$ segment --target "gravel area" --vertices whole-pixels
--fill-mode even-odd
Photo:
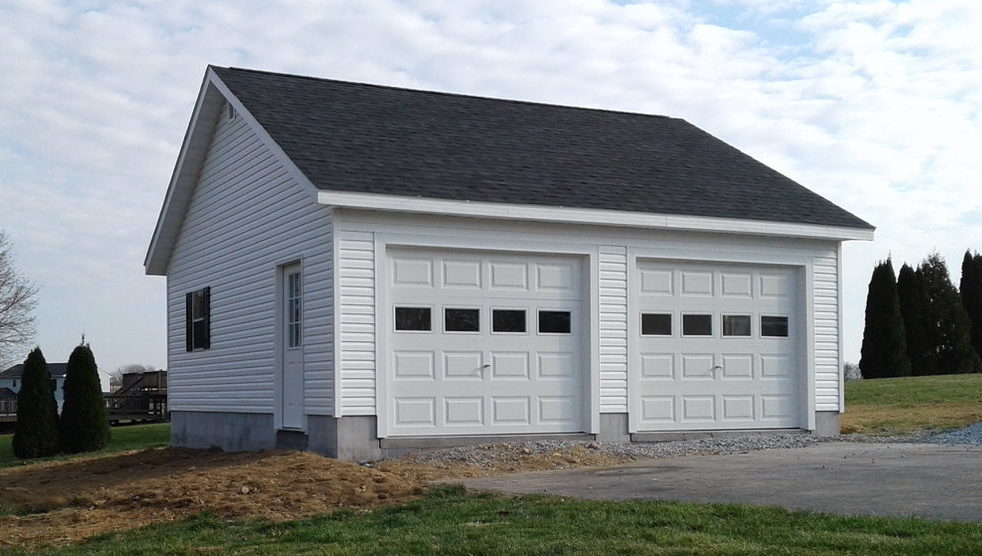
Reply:
[[[935,434],[920,440],[926,442],[947,445],[982,445],[982,421],[961,429]]]
[[[556,456],[584,450],[612,460],[630,461],[645,458],[657,458],[687,455],[697,455],[743,453],[758,450],[780,448],[795,448],[809,446],[821,440],[813,436],[804,434],[761,434],[733,437],[648,443],[637,443],[543,440],[458,447],[415,453],[405,458],[415,463],[446,465],[464,465],[481,468],[495,468],[539,454],[550,454]]]

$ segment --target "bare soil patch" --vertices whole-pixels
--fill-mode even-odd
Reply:
[[[0,548],[18,547],[61,546],[74,543],[92,535],[180,519],[206,510],[226,519],[290,520],[325,513],[344,507],[363,508],[408,500],[423,493],[427,483],[439,479],[473,477],[520,471],[618,464],[629,458],[612,456],[580,446],[574,446],[540,454],[523,448],[488,447],[487,450],[506,450],[490,463],[475,465],[456,463],[422,463],[411,457],[365,466],[300,452],[227,453],[171,448],[125,453],[88,459],[54,462],[0,469],[0,507],[15,511],[15,515],[0,516]]]

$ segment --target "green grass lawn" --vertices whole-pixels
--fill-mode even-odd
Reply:
[[[97,537],[54,554],[155,554],[226,553],[411,554],[441,552],[458,554],[655,553],[741,554],[750,553],[820,554],[841,553],[889,554],[969,554],[982,552],[982,524],[934,522],[912,519],[842,517],[736,505],[703,505],[666,502],[609,502],[562,499],[544,496],[510,497],[464,493],[460,487],[443,487],[417,502],[366,512],[343,511],[314,519],[275,524],[227,522],[204,515],[180,522]]]
[[[77,457],[90,457],[97,454],[105,454],[129,450],[160,447],[169,445],[170,435],[170,423],[161,424],[136,425],[116,427],[112,428],[112,438],[109,444],[104,450],[69,456],[59,456],[29,460],[19,460],[14,456],[11,443],[12,434],[0,435],[0,467],[7,467],[17,465]]]
[[[963,427],[982,420],[982,374],[963,374],[850,381],[846,383],[846,410],[842,422],[842,433],[856,433],[890,434],[940,430]]]

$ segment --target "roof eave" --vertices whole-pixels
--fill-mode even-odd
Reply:
[[[594,209],[503,203],[479,202],[325,190],[319,190],[318,202],[324,205],[371,210],[480,217],[497,219],[622,226],[640,228],[789,237],[838,241],[855,240],[872,241],[875,228],[867,228],[684,215],[662,214],[603,209]]]

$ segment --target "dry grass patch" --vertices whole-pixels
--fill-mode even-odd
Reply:
[[[0,514],[0,548],[13,547],[65,546],[97,534],[130,529],[156,523],[176,521],[206,511],[220,519],[279,522],[329,513],[340,508],[366,508],[414,499],[423,493],[428,482],[446,478],[471,477],[517,471],[617,464],[625,461],[579,446],[551,453],[526,453],[519,448],[496,447],[487,449],[507,451],[497,455],[492,465],[473,466],[462,463],[425,464],[412,457],[384,462],[369,467],[308,453],[276,451],[257,453],[232,453],[166,448],[69,461],[55,461],[0,469],[0,508],[5,508],[9,515]]]

